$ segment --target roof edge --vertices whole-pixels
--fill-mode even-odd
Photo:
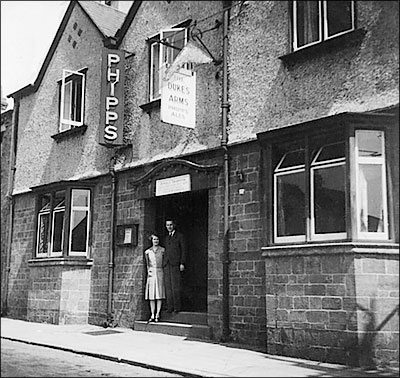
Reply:
[[[50,47],[47,53],[43,63],[39,71],[38,75],[33,84],[29,84],[26,86],[8,95],[7,97],[18,97],[20,98],[35,92],[40,85],[43,79],[45,73],[49,65],[57,46],[61,38],[63,32],[71,15],[72,11],[74,7],[77,2],[76,0],[71,0],[59,26],[57,30],[56,34]]]
[[[120,48],[119,47],[128,30],[138,11],[143,1],[135,0],[130,9],[124,20],[123,24],[121,26],[117,31],[115,35],[116,43],[116,48]]]
[[[76,2],[92,23],[99,32],[103,38],[104,39],[108,37],[101,31],[101,30],[90,15],[82,5],[79,0],[76,0]]]
[[[61,38],[72,13],[74,7],[77,3],[79,6],[95,27],[99,32],[105,41],[107,38],[100,29],[89,14],[79,2],[78,0],[71,0],[66,11],[58,28],[55,36],[47,53],[43,63],[35,80],[33,84],[29,84],[22,88],[6,96],[7,97],[17,98],[21,98],[36,92],[40,85],[46,72],[52,58]]]

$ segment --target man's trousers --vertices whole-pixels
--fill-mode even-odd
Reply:
[[[167,311],[181,311],[181,294],[180,290],[181,282],[181,274],[179,266],[172,266],[168,263],[164,268],[164,274],[166,290],[167,307]]]

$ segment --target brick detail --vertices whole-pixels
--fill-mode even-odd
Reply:
[[[377,258],[346,254],[326,255],[321,256],[267,257],[265,263],[266,274],[267,328],[267,344],[268,352],[306,358],[316,358],[331,362],[360,365],[365,364],[366,342],[373,349],[367,350],[371,358],[378,360],[389,355],[398,355],[398,347],[394,346],[399,333],[398,310],[398,270],[395,275],[394,267],[398,267],[398,260],[394,258]],[[384,349],[388,353],[377,355]],[[372,339],[372,329],[376,330]]]

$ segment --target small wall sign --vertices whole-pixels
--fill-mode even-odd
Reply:
[[[119,245],[137,245],[138,239],[138,224],[132,224],[128,225],[118,225],[117,227],[116,244]]]
[[[184,175],[176,176],[164,179],[156,180],[156,191],[155,195],[158,196],[166,195],[176,193],[186,192],[191,190],[191,181],[190,174],[186,174]]]

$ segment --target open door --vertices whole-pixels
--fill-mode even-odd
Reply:
[[[158,197],[155,199],[156,203],[156,230],[163,239],[166,234],[165,223],[166,217],[172,217],[176,222],[176,229],[183,233],[186,239],[187,247],[187,255],[185,271],[182,274],[182,311],[189,312],[207,312],[207,292],[208,260],[208,191],[197,191],[195,192],[188,192]]]

